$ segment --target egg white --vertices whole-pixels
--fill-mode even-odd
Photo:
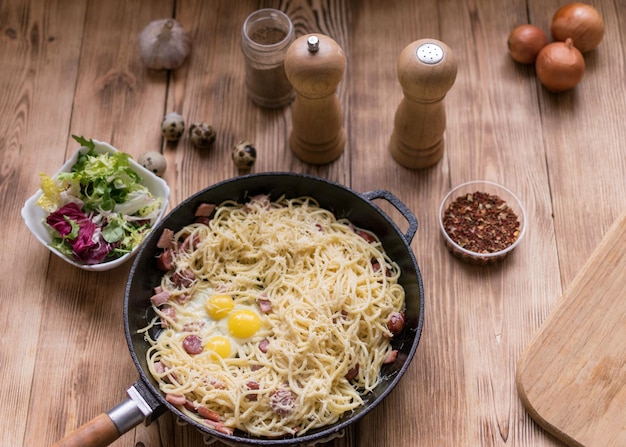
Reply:
[[[231,346],[231,350],[230,357],[235,357],[238,351],[249,342],[254,341],[260,341],[264,335],[264,330],[267,326],[266,317],[261,313],[257,304],[236,304],[231,312],[226,316],[218,320],[213,319],[207,312],[205,305],[209,297],[215,293],[213,290],[206,290],[197,293],[188,301],[184,304],[183,308],[177,314],[177,323],[181,330],[187,325],[195,324],[202,327],[198,327],[193,331],[201,337],[204,345],[211,337],[219,335],[228,339]],[[261,328],[255,334],[248,338],[243,338],[235,337],[230,331],[228,327],[228,319],[232,313],[242,309],[246,309],[255,313],[261,322]]]

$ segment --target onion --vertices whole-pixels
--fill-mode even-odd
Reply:
[[[583,76],[585,68],[585,63],[582,54],[573,44],[572,39],[568,38],[565,42],[553,42],[545,46],[538,54],[535,65],[537,76],[546,89],[553,92],[558,92],[570,89],[574,87],[579,83]]]
[[[510,34],[508,40],[508,47],[510,54],[515,61],[526,64],[534,63],[538,53],[548,42],[545,32],[540,27],[530,24],[516,26]]]
[[[574,46],[584,53],[596,48],[602,40],[605,30],[604,22],[598,11],[591,5],[580,3],[571,3],[565,5],[558,9],[553,17],[551,27],[551,33],[554,39],[560,41],[564,41],[568,38],[572,39]]]

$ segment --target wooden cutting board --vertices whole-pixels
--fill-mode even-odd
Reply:
[[[626,447],[626,209],[612,226],[543,324],[519,360],[516,379],[518,392],[530,416],[545,429],[569,445],[591,447]]]

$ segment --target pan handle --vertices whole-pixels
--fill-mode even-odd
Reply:
[[[80,427],[70,432],[61,440],[56,443],[51,447],[107,447],[125,433],[145,421],[148,425],[154,417],[160,414],[158,402],[150,394],[143,382],[138,381],[127,390],[128,398],[107,412],[100,414]]]
[[[120,434],[112,420],[106,413],[102,413],[97,416],[80,427],[70,432],[61,440],[55,443],[52,447],[104,447],[109,445],[119,438]]]
[[[371,201],[375,199],[383,199],[387,201],[397,209],[408,222],[409,226],[407,230],[403,235],[408,244],[410,244],[418,228],[418,222],[416,217],[413,213],[402,201],[389,191],[385,190],[376,190],[363,193],[363,196],[367,199]]]

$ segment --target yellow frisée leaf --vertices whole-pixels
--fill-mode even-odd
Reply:
[[[56,210],[60,201],[61,195],[65,188],[65,182],[53,179],[44,173],[40,173],[41,182],[40,187],[42,191],[42,195],[37,200],[36,204],[48,212],[52,212]]]

